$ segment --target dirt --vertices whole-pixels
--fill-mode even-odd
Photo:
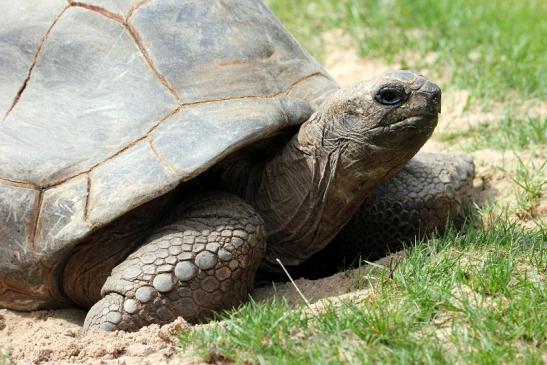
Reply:
[[[75,363],[98,364],[201,364],[200,360],[189,355],[177,352],[177,340],[175,334],[187,325],[181,318],[163,328],[153,324],[134,333],[119,332],[91,334],[84,338],[79,335],[86,312],[74,309],[40,311],[24,313],[2,309],[0,313],[0,349],[9,350],[13,361],[18,364],[71,364]],[[349,299],[357,302],[371,294],[367,289],[355,290],[358,283],[363,287],[362,279],[364,272],[369,272],[374,268],[369,266],[317,280],[299,279],[295,282],[305,298],[311,303],[311,310],[319,311],[327,301],[335,305],[343,299]],[[495,166],[515,164],[514,156],[503,151],[483,150],[472,153],[477,167],[477,176],[475,180],[478,201],[501,200],[513,205],[515,198],[510,173],[502,171]],[[502,115],[494,112],[485,113],[469,107],[469,92],[464,90],[446,89],[443,95],[443,111],[437,132],[423,149],[430,151],[445,151],[450,146],[435,137],[446,131],[463,131],[478,123],[496,123]],[[355,48],[347,38],[337,34],[337,48],[329,49],[324,64],[334,78],[342,85],[377,76],[390,69],[397,69],[400,65],[388,65],[380,60],[363,60],[358,57]],[[303,299],[290,282],[256,289],[253,296],[258,301],[275,296],[285,297],[291,303],[302,303]],[[402,256],[398,255],[383,259],[380,263],[391,268]],[[541,161],[546,155],[527,153],[524,158]],[[541,114],[545,113],[545,105],[535,105],[533,111]],[[537,209],[544,217],[547,211],[544,201]]]
[[[191,365],[204,363],[199,359],[187,354],[177,352],[177,339],[176,334],[189,325],[181,318],[166,326],[150,325],[133,334],[119,331],[110,333],[98,332],[82,337],[80,333],[85,317],[85,312],[77,309],[38,311],[26,313],[0,309],[0,349],[10,349],[12,359],[18,364],[72,364],[76,363],[89,364],[146,364],[155,365],[178,364]],[[335,306],[341,299],[363,300],[368,294],[367,290],[353,290],[359,279],[369,273],[372,279],[377,266],[368,266],[317,280],[298,279],[295,283],[312,306],[309,310],[320,311],[327,301]],[[292,304],[305,302],[290,282],[281,283],[274,287],[257,288],[252,298],[257,301],[265,300],[273,296],[284,297]],[[404,254],[400,253],[380,260],[375,264],[392,267],[400,261]],[[361,288],[366,283],[360,283]]]
[[[323,64],[332,77],[341,85],[345,86],[355,82],[375,78],[380,76],[385,72],[391,70],[399,69],[401,65],[393,64],[388,64],[384,61],[380,59],[360,58],[356,50],[356,46],[348,35],[338,31],[334,31],[325,35],[325,58]]]
[[[5,310],[0,310],[0,321],[4,327],[0,332],[0,348],[11,349],[12,358],[16,363],[25,364],[70,364],[74,363],[97,364],[193,364],[200,363],[188,357],[180,362],[175,354],[177,340],[175,334],[187,324],[181,319],[162,327],[155,325],[148,326],[135,333],[116,332],[112,333],[94,333],[82,338],[80,333],[85,315],[84,311],[73,309],[42,311],[27,313]]]

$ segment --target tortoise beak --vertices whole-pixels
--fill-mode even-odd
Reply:
[[[430,109],[433,114],[437,114],[441,113],[441,100],[442,92],[438,85],[428,80],[427,79],[418,91],[420,93],[424,95],[428,101],[428,105],[430,105]]]

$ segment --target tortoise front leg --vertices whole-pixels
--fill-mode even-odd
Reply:
[[[353,262],[360,257],[373,260],[384,256],[390,251],[400,249],[404,243],[412,243],[416,238],[426,236],[443,230],[449,221],[456,226],[460,226],[464,221],[472,204],[474,165],[470,158],[462,154],[436,153],[420,153],[413,158],[397,175],[377,188],[365,201],[354,216],[327,247],[313,256],[298,271],[310,277],[309,272],[318,272],[323,275],[335,272]]]
[[[262,220],[250,206],[237,197],[218,192],[183,202],[166,221],[142,246],[114,269],[101,290],[102,299],[89,310],[84,325],[84,333],[94,329],[135,331],[141,327],[152,323],[165,324],[180,316],[191,322],[198,322],[218,311],[228,309],[243,302],[254,285],[255,274],[264,254],[265,246]]]

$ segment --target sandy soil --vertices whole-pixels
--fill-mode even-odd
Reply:
[[[178,361],[175,355],[176,343],[175,333],[187,324],[183,320],[178,320],[169,325],[161,327],[154,325],[146,327],[135,333],[127,333],[121,332],[92,334],[84,338],[79,337],[85,315],[85,312],[75,309],[66,310],[39,311],[28,313],[23,313],[6,310],[0,310],[0,339],[0,348],[6,348],[11,349],[12,357],[18,364],[70,364],[74,363],[97,364],[192,364],[199,363],[189,358]]]
[[[155,325],[148,326],[135,333],[125,333],[121,332],[92,334],[85,338],[78,337],[86,313],[79,310],[71,309],[21,313],[8,310],[0,310],[0,349],[7,349],[11,351],[13,361],[19,364],[70,364],[74,363],[101,364],[199,364],[200,360],[185,354],[177,353],[177,341],[174,334],[188,324],[181,319],[162,327]],[[496,168],[502,162],[506,164],[515,162],[509,153],[489,150],[473,152],[477,167],[476,187],[478,200],[502,199],[510,203],[515,201],[510,176]],[[374,77],[389,69],[396,69],[399,65],[387,65],[379,60],[363,60],[358,58],[354,48],[350,42],[337,37],[337,48],[328,51],[325,66],[343,86],[361,79]],[[315,281],[300,279],[295,282],[317,310],[325,300],[336,303],[342,298],[358,301],[369,295],[367,290],[353,291],[356,281],[368,267],[338,274]],[[445,90],[443,97],[443,111],[437,133],[449,130],[463,131],[479,122],[496,122],[501,116],[494,114],[468,110],[469,93],[464,90]],[[292,304],[303,301],[290,282],[270,287],[260,288],[255,291],[254,298],[260,301],[275,295],[286,297]],[[434,137],[423,149],[431,151],[445,151],[448,146]],[[388,266],[400,257],[385,258],[382,262]],[[544,216],[546,211],[544,201],[538,210]],[[530,154],[530,160],[541,159],[541,155]],[[540,114],[545,113],[545,106],[538,108]]]
[[[188,325],[182,318],[162,327],[155,325],[148,326],[135,333],[115,332],[111,333],[97,332],[82,338],[80,334],[86,312],[75,309],[40,311],[25,313],[0,309],[0,349],[11,349],[12,357],[17,364],[144,364],[157,365],[170,364],[202,364],[200,360],[189,354],[178,353],[176,333]],[[298,279],[295,283],[312,306],[311,310],[318,311],[328,302],[334,305],[342,299],[363,300],[368,294],[367,290],[353,291],[356,281],[368,273],[372,278],[376,267],[368,266],[317,280]],[[304,302],[291,283],[281,283],[273,287],[258,288],[253,295],[254,300],[261,301],[274,296],[285,297],[292,305]],[[400,253],[378,261],[377,264],[392,267],[405,255]]]

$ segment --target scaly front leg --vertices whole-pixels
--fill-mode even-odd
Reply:
[[[262,220],[250,206],[237,197],[221,193],[213,193],[184,201],[155,233],[137,250],[114,269],[101,290],[103,298],[90,309],[84,323],[84,334],[94,329],[135,331],[141,327],[152,323],[165,324],[180,316],[191,322],[201,321],[216,312],[231,308],[243,302],[254,285],[255,274],[264,254],[265,246]]]

